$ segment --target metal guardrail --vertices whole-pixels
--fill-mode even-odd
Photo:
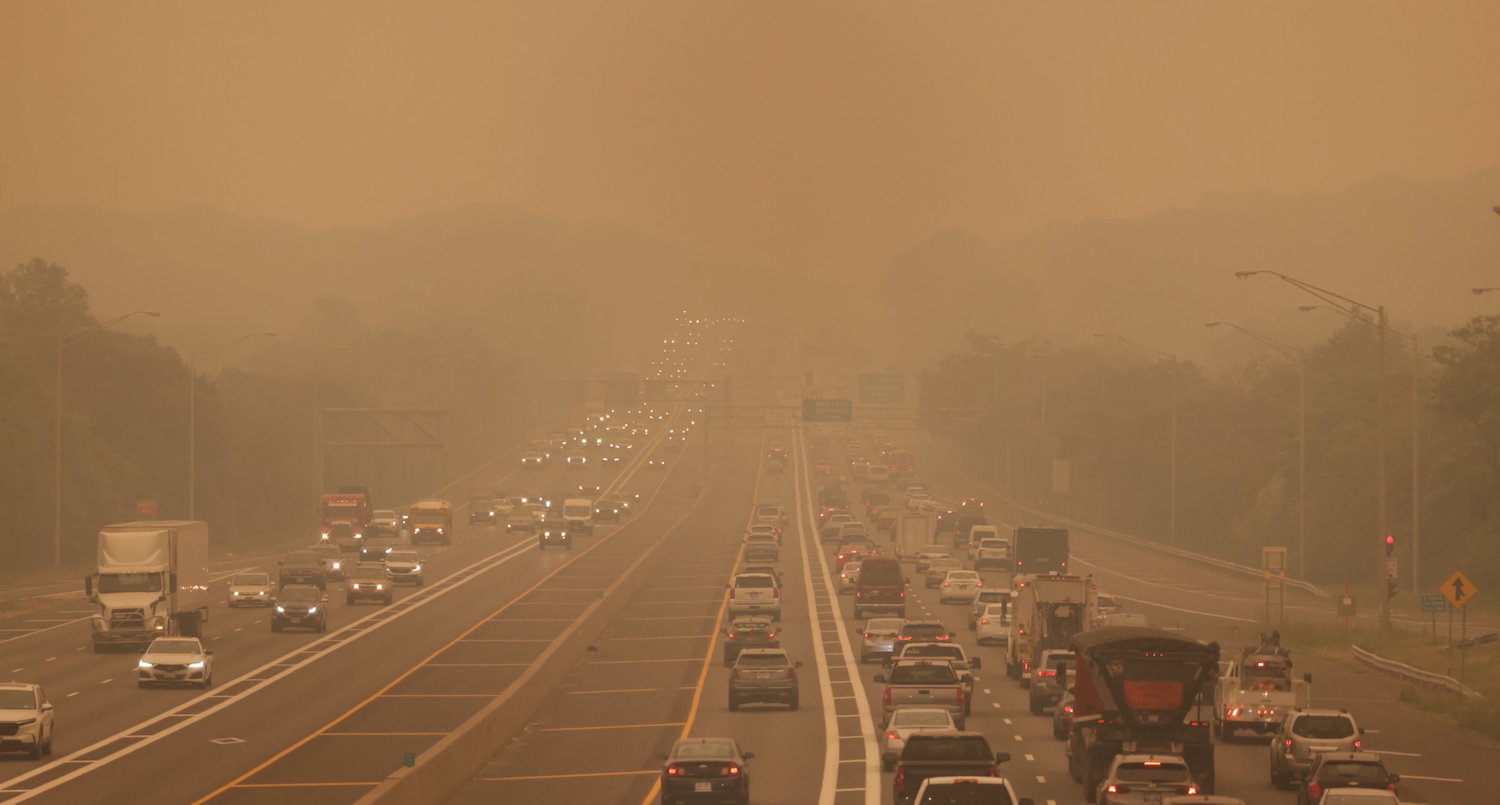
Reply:
[[[1354,644],[1352,648],[1356,660],[1383,673],[1416,683],[1439,688],[1471,698],[1483,698],[1482,694],[1469,688],[1451,677],[1422,669],[1376,654]]]
[[[1038,517],[1045,518],[1064,525],[1130,543],[1139,547],[1175,556],[1183,559],[1213,566],[1232,572],[1262,578],[1266,575],[1264,570],[1146,540],[1136,536],[1114,531],[1028,507],[1007,498],[1006,503],[1017,509]],[[1309,582],[1292,579],[1284,579],[1285,586],[1301,590],[1322,599],[1329,599],[1329,594]]]

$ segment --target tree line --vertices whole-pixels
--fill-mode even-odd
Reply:
[[[1377,528],[1380,395],[1377,328],[1352,320],[1322,342],[1300,352],[1306,396],[1299,396],[1298,360],[1275,355],[1225,374],[1210,374],[1194,363],[1143,353],[1103,338],[1086,346],[1058,347],[1036,339],[1011,342],[970,334],[965,348],[947,356],[922,374],[922,403],[929,408],[978,408],[977,419],[954,434],[968,468],[997,482],[1015,498],[1043,509],[1166,543],[1174,530],[1178,547],[1259,566],[1262,545],[1284,545],[1295,558],[1299,527],[1299,418],[1305,417],[1305,550],[1308,579],[1325,584],[1372,581],[1383,539]],[[1400,594],[1409,598],[1412,587],[1413,427],[1417,435],[1421,590],[1427,592],[1460,567],[1481,588],[1500,585],[1500,494],[1500,316],[1484,316],[1458,327],[1436,348],[1422,351],[1414,401],[1412,350],[1399,343],[1388,345],[1385,387],[1386,531],[1396,539]],[[1174,517],[1171,489],[1175,421],[1176,504]]]
[[[136,519],[136,501],[155,500],[160,519],[187,518],[190,406],[196,422],[196,517],[210,522],[215,545],[248,549],[316,531],[317,494],[323,485],[367,484],[381,508],[408,502],[523,436],[532,407],[523,394],[527,365],[474,335],[461,321],[363,322],[352,303],[322,298],[292,331],[247,340],[212,374],[186,354],[149,337],[121,331],[92,311],[86,289],[69,279],[66,268],[39,258],[0,273],[0,453],[0,516],[6,523],[0,559],[9,568],[44,566],[53,560],[55,450],[61,435],[61,557],[69,564],[92,562],[94,535],[101,524]],[[328,453],[321,480],[315,477],[319,408],[426,407],[444,410],[445,443],[439,448],[335,448]]]

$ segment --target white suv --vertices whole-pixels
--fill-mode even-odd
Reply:
[[[773,619],[779,619],[781,612],[781,592],[778,580],[771,574],[743,573],[735,576],[733,581],[729,604],[729,614],[733,615],[743,613],[769,613]]]
[[[52,753],[54,726],[53,706],[47,698],[41,686],[33,683],[8,682],[0,684],[0,751],[26,751],[33,760]]]

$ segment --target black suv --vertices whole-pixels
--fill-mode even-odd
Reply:
[[[282,589],[275,604],[271,620],[271,632],[280,632],[287,628],[303,628],[318,632],[327,632],[327,608],[323,605],[321,592],[315,587],[310,586],[294,585]]]
[[[278,585],[283,588],[296,585],[306,585],[315,587],[319,590],[326,590],[327,576],[322,560],[315,554],[305,551],[295,551],[287,556],[279,563],[280,569],[278,580]]]
[[[792,662],[780,648],[745,648],[739,653],[731,670],[728,688],[728,710],[737,712],[744,703],[760,703],[785,704],[791,710],[799,710],[799,687],[796,669],[801,666],[800,662]]]
[[[572,550],[572,540],[565,521],[560,517],[555,518],[550,515],[540,524],[538,534],[538,550],[544,549],[552,545],[557,545]]]
[[[394,595],[393,584],[383,564],[369,563],[361,563],[349,574],[346,589],[346,605],[365,600],[375,600],[387,604],[392,603]]]
[[[1328,789],[1342,787],[1385,788],[1396,793],[1399,776],[1388,771],[1378,754],[1364,752],[1341,752],[1337,753],[1321,753],[1315,756],[1313,763],[1306,776],[1297,789],[1297,805],[1316,805]]]
[[[471,495],[469,501],[469,512],[468,521],[470,525],[482,524],[492,525],[496,524],[496,510],[494,498],[488,495]]]

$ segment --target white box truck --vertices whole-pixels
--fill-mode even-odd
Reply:
[[[170,635],[201,636],[201,625],[208,620],[209,592],[207,523],[200,521],[140,521],[104,526],[98,534],[97,571],[84,579],[86,593],[99,610],[91,619],[93,649],[98,652],[113,648],[144,650],[156,637]]]
[[[901,511],[897,516],[894,529],[895,557],[903,561],[914,561],[918,552],[924,547],[933,543],[936,519],[934,514],[923,512],[911,512]]]

